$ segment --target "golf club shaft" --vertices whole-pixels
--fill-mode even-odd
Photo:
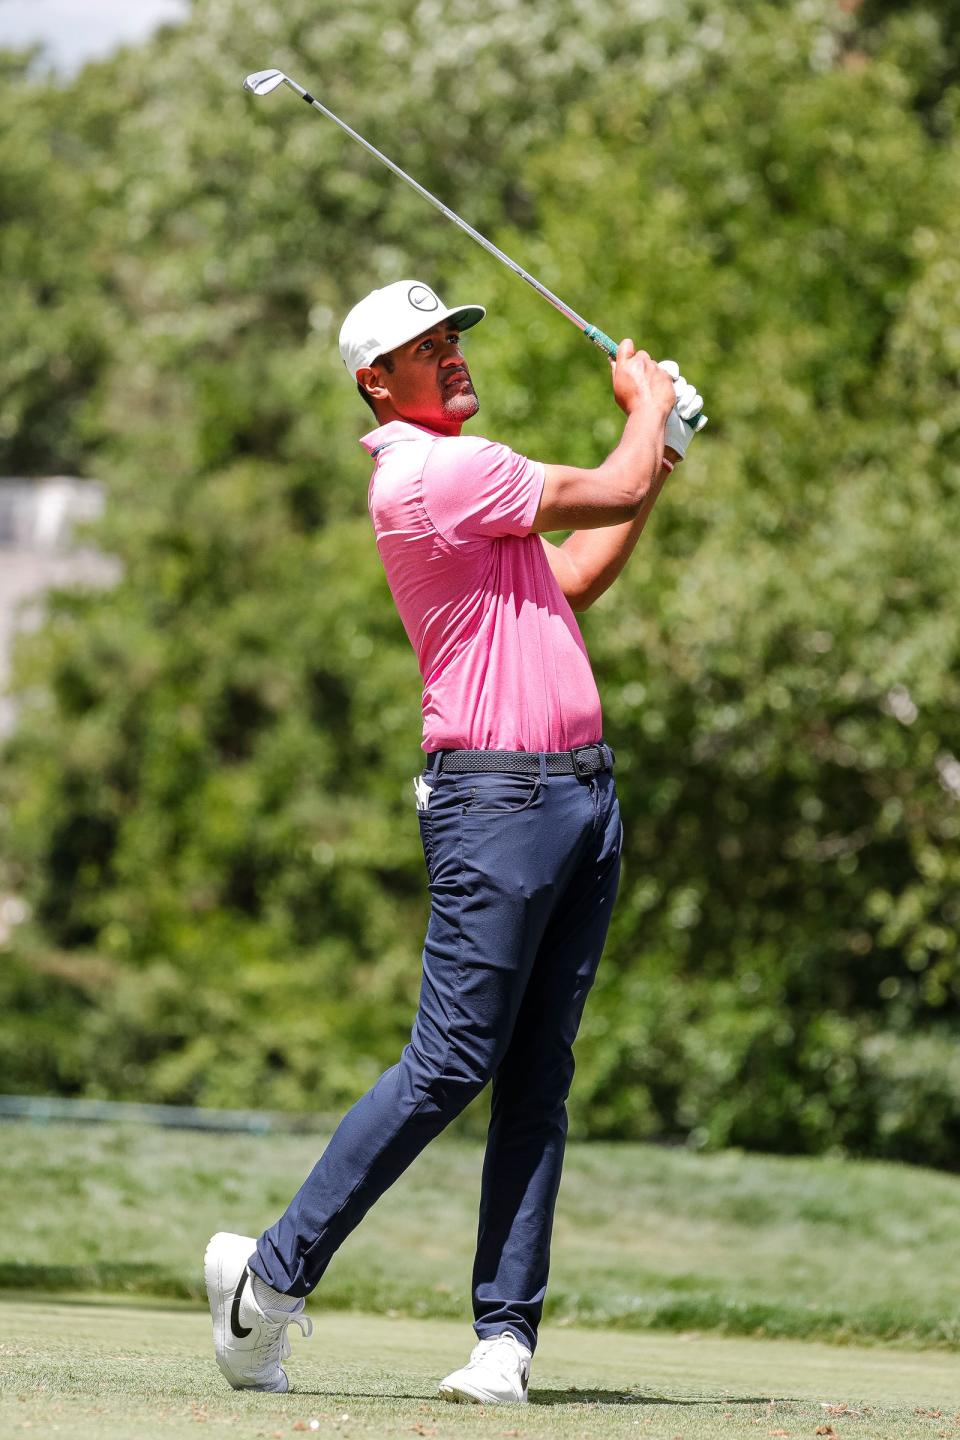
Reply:
[[[579,314],[442,202],[325,106],[288,76],[284,75],[283,80],[310,105],[331,120],[353,139],[492,255],[532,287],[580,330],[589,339],[613,359],[617,353],[617,343],[596,326],[588,324]]]

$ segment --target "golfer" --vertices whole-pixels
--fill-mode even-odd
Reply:
[[[480,408],[459,337],[485,315],[478,304],[447,308],[429,285],[405,279],[370,293],[349,312],[340,334],[340,352],[378,424],[361,442],[375,463],[367,500],[386,577],[423,674],[423,769],[413,788],[431,896],[418,1011],[402,1056],[348,1112],[286,1212],[258,1238],[218,1232],[209,1243],[204,1262],[218,1365],[234,1388],[286,1391],[287,1325],[312,1328],[302,1309],[341,1243],[419,1153],[492,1081],[491,1117],[483,1169],[473,1291],[476,1343],[467,1365],[440,1382],[440,1394],[452,1401],[524,1402],[548,1278],[551,1232],[567,1129],[565,1104],[574,1071],[572,1047],[603,948],[618,884],[622,836],[610,748],[602,738],[600,700],[574,612],[588,607],[621,573],[666,477],[700,424],[701,400],[672,361],[659,366],[625,339],[612,366],[613,394],[627,419],[617,448],[594,470],[536,462],[461,429]],[[541,537],[557,529],[575,532],[558,548]]]

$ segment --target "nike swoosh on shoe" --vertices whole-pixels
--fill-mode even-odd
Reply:
[[[248,1278],[248,1271],[244,1269],[235,1291],[231,1310],[230,1323],[231,1331],[236,1338],[241,1339],[249,1336],[252,1332],[252,1327],[243,1327],[240,1322],[240,1306],[244,1287]]]

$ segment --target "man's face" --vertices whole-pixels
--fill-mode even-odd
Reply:
[[[358,378],[373,396],[381,423],[394,419],[405,420],[445,434],[458,434],[464,422],[477,413],[479,404],[461,348],[458,331],[446,322],[430,329],[390,353],[384,360],[358,372]]]

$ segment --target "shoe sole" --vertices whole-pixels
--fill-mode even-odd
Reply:
[[[526,1393],[520,1398],[505,1399],[479,1390],[473,1392],[465,1387],[454,1387],[441,1384],[438,1388],[439,1395],[445,1402],[457,1404],[528,1404],[528,1398]]]

